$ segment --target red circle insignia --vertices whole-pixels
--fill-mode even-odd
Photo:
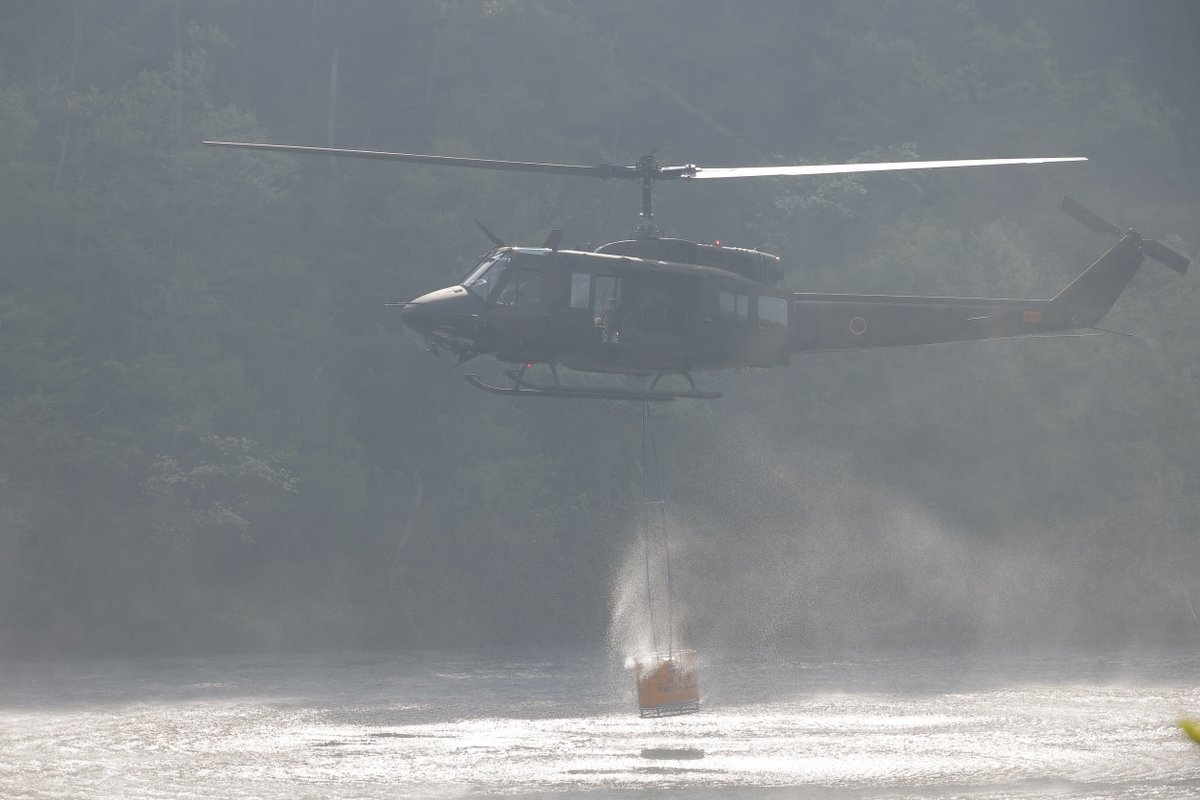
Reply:
[[[853,335],[860,335],[866,332],[867,324],[864,318],[856,315],[850,322],[850,330]]]

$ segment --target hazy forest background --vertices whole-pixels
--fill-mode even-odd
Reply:
[[[513,241],[537,244],[556,226],[572,245],[626,237],[638,202],[636,185],[204,149],[205,137],[574,163],[628,163],[655,147],[662,162],[717,166],[855,160],[1087,155],[1089,164],[925,174],[663,185],[656,195],[657,219],[674,235],[763,247],[784,257],[788,286],[808,290],[1049,297],[1112,243],[1055,211],[1063,193],[1194,256],[1200,239],[1200,6],[1190,0],[626,1],[2,0],[0,33],[0,655],[12,657],[279,649],[600,642],[636,598],[638,409],[630,404],[513,401],[473,391],[383,306],[457,281],[487,245],[472,216]],[[1136,335],[970,344],[796,358],[791,368],[709,376],[725,398],[657,409],[658,444],[672,517],[676,585],[687,638],[701,647],[1188,645],[1200,638],[1200,280],[1146,264],[1104,324]]]

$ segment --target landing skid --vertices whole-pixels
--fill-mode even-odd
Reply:
[[[519,370],[506,370],[504,374],[513,382],[513,386],[503,387],[486,384],[479,375],[469,374],[463,376],[470,384],[486,392],[507,396],[619,400],[645,402],[663,402],[679,399],[715,399],[721,396],[721,392],[706,392],[698,389],[693,378],[688,373],[680,373],[688,381],[690,389],[684,391],[656,390],[656,386],[664,375],[657,375],[648,389],[625,389],[614,387],[578,387],[565,385],[558,382],[557,371],[553,372],[555,380],[552,384],[532,381],[524,377],[526,366]]]

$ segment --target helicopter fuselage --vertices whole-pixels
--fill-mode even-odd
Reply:
[[[502,246],[489,253],[460,284],[427,294],[403,305],[403,321],[433,344],[463,355],[489,354],[506,363],[548,363],[580,371],[648,375],[754,366],[765,367],[787,363],[790,352],[788,309],[791,293],[716,267],[651,260],[613,253]]]
[[[433,348],[444,347],[458,354],[460,361],[484,353],[511,364],[561,366],[585,372],[662,376],[700,371],[787,364],[793,353],[867,349],[1043,335],[1095,326],[1115,302],[1148,252],[1155,253],[1164,246],[1130,231],[1054,298],[1042,299],[945,297],[794,292],[769,283],[783,276],[776,257],[759,251],[667,240],[616,242],[592,251],[502,246],[490,251],[459,285],[444,288],[402,304],[404,322],[423,336]],[[681,252],[706,263],[681,263],[625,254],[637,252]],[[1183,272],[1187,259],[1166,256],[1168,265]],[[625,396],[624,390],[615,390],[587,396]],[[552,397],[574,393],[552,386]],[[522,389],[524,368],[513,378]],[[700,397],[693,383],[692,391],[674,395]]]

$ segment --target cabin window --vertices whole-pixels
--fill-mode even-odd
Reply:
[[[570,307],[577,309],[591,309],[591,275],[586,273],[582,273],[574,272],[571,279]]]
[[[599,275],[595,277],[595,285],[593,313],[593,326],[599,330],[601,341],[610,344],[617,344],[620,340],[624,317],[620,296],[621,292],[620,279],[614,276]]]
[[[760,326],[764,328],[787,328],[788,301],[782,298],[763,295],[758,298],[758,321]]]
[[[608,307],[620,303],[620,279],[614,276],[596,275],[595,280],[594,310],[599,312]]]
[[[542,282],[543,274],[541,270],[522,269],[506,283],[495,301],[497,305],[524,307],[532,307],[540,305],[542,294]]]
[[[748,320],[749,304],[749,296],[742,294],[721,291],[718,298],[718,319],[744,321]]]

